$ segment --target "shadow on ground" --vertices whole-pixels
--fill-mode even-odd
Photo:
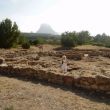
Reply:
[[[19,80],[26,81],[28,81],[35,84],[39,84],[40,82],[41,85],[54,87],[55,88],[59,88],[65,91],[70,91],[76,94],[77,95],[81,96],[82,97],[90,100],[95,102],[104,103],[108,105],[110,105],[110,95],[99,92],[88,90],[76,87],[72,88],[70,87],[66,87],[59,85],[46,82],[48,81],[37,80],[30,78],[17,77],[19,76],[15,77],[17,76],[12,77],[14,76],[7,76],[7,77],[11,78],[9,77],[15,78]],[[3,74],[2,76],[4,76]]]

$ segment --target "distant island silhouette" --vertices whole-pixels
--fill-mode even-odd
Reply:
[[[38,29],[37,33],[46,34],[58,35],[58,33],[54,31],[50,25],[48,24],[41,24],[39,29]]]

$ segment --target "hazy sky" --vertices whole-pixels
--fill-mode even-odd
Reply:
[[[76,31],[87,30],[93,35],[95,35],[99,33],[101,34],[104,32],[110,35],[110,0],[0,0],[0,21],[6,18],[6,17],[11,19],[12,21],[16,21],[18,25],[20,30],[24,32],[32,32],[30,31],[36,32],[38,29],[40,25],[40,24],[45,23],[49,24],[55,31],[60,33],[66,31]]]

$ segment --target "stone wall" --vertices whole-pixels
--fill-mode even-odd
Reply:
[[[109,94],[110,94],[110,78],[103,76],[93,76],[95,77],[91,76],[87,77],[83,76],[76,78],[72,76],[62,74],[53,72],[47,71],[44,69],[34,69],[30,67],[29,69],[29,67],[23,68],[17,67],[7,66],[3,66],[5,67],[0,66],[0,74],[3,75],[8,76],[19,77],[28,78],[32,79],[30,78],[37,80],[41,80],[49,82],[55,84],[62,85],[74,88],[75,86],[78,87],[79,87],[91,90],[103,92]]]
[[[77,60],[81,60],[84,56],[84,54],[88,54],[90,56],[88,57],[99,56],[100,55],[101,56],[110,58],[110,50],[104,49],[106,50],[102,49],[104,50],[100,49],[101,50],[86,49],[81,49],[83,50],[79,49],[74,49],[72,50],[68,50],[56,51],[56,53],[52,52],[42,53],[41,54],[45,55],[43,54],[51,56],[63,57],[61,56],[65,54],[67,57],[67,58]]]

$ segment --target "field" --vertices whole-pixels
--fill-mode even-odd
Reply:
[[[33,81],[23,78],[25,79],[15,77],[15,78],[3,76],[0,76],[0,110],[8,110],[8,108],[16,110],[110,110],[110,101],[109,97],[102,94],[94,93],[96,92],[75,88],[71,89],[66,87],[53,84],[42,81]],[[77,51],[79,54],[79,51],[71,50],[69,52],[68,50],[64,51],[60,50],[58,51],[54,49],[59,47],[58,46],[44,45],[44,51],[40,53],[38,47],[30,47],[32,48],[28,50],[20,49],[22,48],[14,49],[6,49],[8,50],[0,49],[1,56],[0,54],[0,56],[6,60],[6,64],[11,66],[18,67],[23,67],[21,68],[28,67],[38,69],[42,69],[42,70],[54,72],[59,74],[63,74],[60,67],[62,54],[66,53],[68,58],[68,66],[69,68],[67,73],[65,74],[67,75],[75,77],[80,77],[85,76],[94,77],[98,75],[105,76],[103,77],[110,78],[110,58],[99,55],[88,57],[90,58],[83,58],[79,60],[74,60],[73,56],[76,58],[77,56]],[[80,47],[75,48],[77,49],[91,49],[97,51],[100,49],[108,49],[106,48],[102,48],[91,46],[84,46]]]

